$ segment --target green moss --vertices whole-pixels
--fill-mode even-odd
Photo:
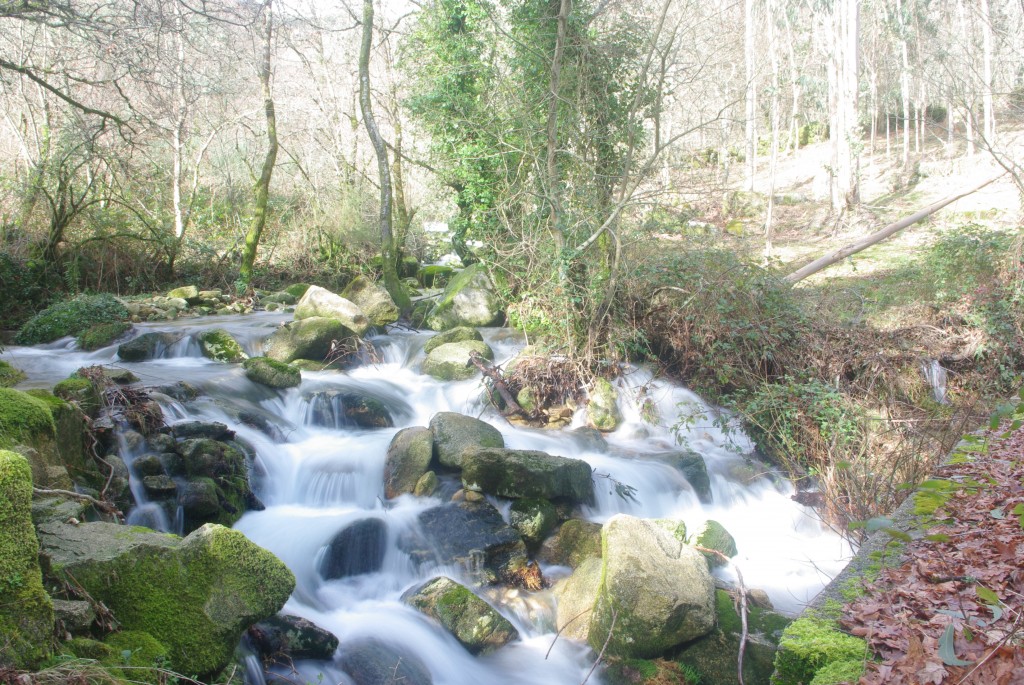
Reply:
[[[229,363],[241,362],[248,357],[240,345],[230,333],[223,329],[218,328],[202,332],[198,337],[199,342],[203,355],[212,360]]]
[[[32,478],[28,461],[19,454],[0,450],[0,637],[0,667],[32,668],[48,656],[54,621],[52,602],[43,587],[38,560],[38,545],[31,519]]]
[[[287,286],[284,291],[296,298],[301,298],[311,286],[309,284],[301,283],[297,283]]]
[[[862,661],[867,653],[867,646],[865,640],[840,632],[833,623],[814,618],[802,618],[787,626],[780,641],[775,663],[776,672],[773,678],[773,685],[808,685],[819,671],[827,665],[838,662]]]
[[[864,674],[865,666],[863,659],[855,660],[839,661],[828,664],[817,671],[809,685],[838,685],[844,683],[857,683]]]
[[[60,654],[84,659],[100,661],[111,659],[114,655],[114,651],[112,647],[99,641],[87,638],[77,637],[66,642],[60,646],[58,650]]]
[[[738,553],[734,538],[718,521],[708,520],[697,534],[694,543],[698,546],[717,551],[730,558]],[[721,566],[725,564],[720,557],[706,552],[702,552],[711,567]]]
[[[129,315],[123,304],[111,295],[101,295],[83,295],[71,300],[58,303],[44,310],[28,321],[17,334],[15,341],[22,345],[33,345],[51,342],[65,336],[79,334],[95,324],[125,320]]]
[[[778,640],[785,629],[791,623],[791,619],[760,607],[751,606],[748,602],[748,633],[764,635],[774,641]],[[740,635],[742,631],[742,620],[736,611],[733,599],[725,590],[717,589],[716,594],[716,606],[719,628],[723,633]]]
[[[5,361],[0,361],[0,387],[10,387],[15,385],[25,379],[26,375],[21,370],[14,367]]]
[[[5,448],[20,444],[33,444],[41,438],[53,438],[55,434],[55,426],[52,414],[47,402],[23,392],[9,388],[0,388],[0,448]]]
[[[301,373],[299,369],[289,364],[265,357],[255,357],[244,360],[243,365],[247,377],[254,382],[276,388],[285,388],[297,386],[301,381]]]
[[[165,667],[168,656],[167,648],[152,636],[142,631],[123,631],[109,635],[104,643],[111,649],[111,654],[101,660],[103,664],[109,667],[113,675],[135,682],[159,683],[164,680],[162,672],[157,669]]]
[[[650,660],[646,659],[611,659],[603,674],[603,680],[611,685],[698,685],[701,681],[701,675],[689,665],[677,663],[663,659]]]
[[[77,342],[80,349],[87,351],[96,350],[109,345],[132,328],[130,323],[123,321],[116,321],[93,325],[78,335]]]

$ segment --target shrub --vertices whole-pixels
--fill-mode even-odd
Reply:
[[[128,313],[123,304],[111,295],[84,295],[52,305],[35,316],[24,325],[15,339],[18,344],[31,345],[51,342],[65,336],[78,334],[97,324],[118,321],[127,318]]]
[[[33,306],[38,300],[41,294],[36,277],[25,263],[5,252],[0,252],[0,313],[5,327],[15,327],[28,318],[33,310]]]

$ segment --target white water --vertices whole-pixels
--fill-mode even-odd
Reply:
[[[791,501],[792,487],[751,456],[752,447],[743,436],[725,436],[709,419],[716,413],[691,392],[636,370],[618,381],[626,422],[599,447],[567,431],[545,431],[512,427],[481,403],[481,382],[441,383],[417,372],[428,333],[400,333],[375,340],[383,362],[346,372],[303,372],[302,386],[278,393],[250,383],[237,365],[218,364],[201,358],[189,336],[216,326],[230,330],[251,356],[260,353],[263,340],[287,315],[260,314],[243,317],[219,317],[139,326],[142,332],[170,330],[182,336],[167,358],[132,364],[119,363],[115,346],[90,353],[79,352],[69,339],[41,348],[9,348],[2,357],[30,375],[24,387],[49,387],[84,365],[115,364],[132,370],[148,386],[184,380],[202,390],[200,398],[185,405],[159,395],[168,422],[199,419],[226,423],[255,448],[253,487],[267,509],[246,514],[235,526],[252,540],[276,553],[296,574],[297,588],[283,611],[307,618],[337,635],[343,642],[368,636],[395,643],[425,662],[436,685],[522,684],[573,685],[584,680],[594,656],[583,646],[561,638],[545,659],[554,636],[551,593],[482,589],[478,591],[514,623],[524,638],[488,656],[472,658],[451,636],[399,601],[403,591],[441,573],[471,584],[471,572],[462,568],[417,567],[395,542],[405,531],[415,530],[418,515],[442,500],[404,496],[385,505],[382,490],[385,451],[393,435],[404,426],[425,426],[437,411],[455,411],[483,418],[501,431],[508,447],[535,449],[587,461],[595,470],[596,504],[583,512],[588,519],[601,522],[620,512],[642,517],[682,519],[692,531],[709,517],[719,521],[734,535],[740,553],[734,560],[748,586],[766,589],[778,610],[795,613],[842,567],[851,550],[838,536],[823,528],[812,511]],[[324,547],[342,528],[367,517],[384,519],[389,538],[381,571],[325,582],[317,571]],[[384,402],[394,412],[395,428],[373,430],[320,427],[306,424],[313,392],[358,390]],[[681,432],[685,443],[706,458],[715,504],[702,506],[681,474],[655,456],[678,449],[672,429],[682,415],[706,415]],[[350,682],[332,662],[297,663],[303,681]],[[486,334],[500,361],[511,357],[522,343],[505,330],[492,330]],[[239,422],[239,411],[259,415],[277,427],[277,439]],[[641,394],[657,407],[658,420],[653,424],[642,421],[637,399]],[[627,501],[613,493],[613,479],[635,488],[635,501]],[[718,572],[729,580],[735,575],[734,566]],[[567,572],[557,568],[544,570],[550,578]],[[582,414],[575,416],[573,426],[584,425]]]

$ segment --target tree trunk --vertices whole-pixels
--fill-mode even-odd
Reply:
[[[993,41],[990,9],[988,0],[980,0],[980,17],[983,41],[983,78],[984,82],[982,95],[983,113],[984,122],[983,131],[986,147],[991,150],[995,143],[995,119],[993,97],[993,76],[992,72],[993,52]]]
[[[568,17],[571,11],[571,0],[560,0],[559,12],[557,18],[556,40],[550,70],[548,113],[546,128],[546,191],[549,208],[549,230],[555,242],[556,252],[561,253],[565,246],[565,241],[561,200],[561,183],[557,156],[558,134],[558,118],[562,61],[567,30]]]
[[[927,217],[951,203],[975,192],[994,182],[1003,176],[1003,172],[967,190],[939,201],[864,238],[816,260],[815,260],[782,279],[789,284],[794,284],[850,256],[884,240]]]
[[[861,139],[858,117],[858,45],[859,35],[858,0],[840,0],[834,4],[832,19],[833,45],[830,69],[830,79],[833,91],[831,100],[832,110],[832,166],[834,175],[832,187],[832,208],[837,211],[856,206],[859,202],[857,158],[854,147]]]
[[[404,286],[398,278],[396,249],[392,231],[392,187],[386,146],[376,124],[371,105],[371,98],[369,64],[373,30],[374,10],[372,0],[364,0],[363,5],[362,30],[362,38],[359,56],[359,94],[360,108],[365,127],[376,154],[380,189],[380,205],[379,218],[384,285],[403,316],[409,314],[412,308],[410,297]]]
[[[275,107],[271,87],[271,68],[273,23],[272,4],[273,0],[266,0],[262,9],[264,16],[264,50],[259,69],[259,74],[264,102],[264,110],[267,126],[268,147],[260,175],[255,185],[255,202],[253,215],[245,240],[236,288],[239,293],[250,292],[254,264],[258,247],[266,221],[270,184],[278,150]]]
[[[746,87],[745,92],[745,132],[746,154],[746,182],[747,190],[752,192],[754,188],[754,178],[756,174],[757,158],[756,95],[755,81],[754,50],[755,46],[754,35],[754,0],[745,0],[744,11],[745,36],[744,45]]]
[[[907,39],[907,23],[903,7],[903,0],[896,0],[901,56],[900,87],[901,91],[903,136],[902,163],[904,171],[908,171],[910,167],[910,75],[909,50]]]

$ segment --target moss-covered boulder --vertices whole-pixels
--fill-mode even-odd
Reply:
[[[433,437],[430,429],[422,427],[408,427],[399,431],[390,442],[386,455],[384,471],[384,493],[386,498],[391,499],[405,493],[413,493],[419,480],[427,473],[432,458],[433,446]]]
[[[786,628],[779,642],[779,649],[775,659],[775,672],[772,679],[773,685],[807,685],[812,682],[817,674],[831,664],[847,662],[863,662],[869,652],[865,640],[841,632],[834,623],[814,617],[805,617],[795,621]]]
[[[475,655],[491,652],[518,638],[519,634],[512,624],[486,602],[464,586],[442,575],[406,592],[403,596],[403,601],[435,620],[451,633],[466,650]]]
[[[311,318],[325,318],[338,320],[349,330],[360,337],[365,334],[372,324],[363,311],[352,302],[319,286],[310,286],[301,297],[296,306],[294,317],[296,321]]]
[[[331,356],[339,345],[355,340],[355,333],[341,321],[335,318],[319,317],[310,317],[295,321],[276,330],[265,343],[267,357],[282,362],[289,362],[299,359],[324,360]]]
[[[524,498],[561,499],[574,504],[593,504],[594,498],[591,466],[582,460],[563,457],[532,450],[517,450],[501,448],[483,448],[465,451],[462,458],[462,481],[465,489],[508,498]]]
[[[461,468],[463,455],[467,450],[481,448],[504,448],[504,439],[497,429],[481,420],[453,412],[439,412],[432,417],[429,426],[434,442],[434,453],[440,465],[452,468]]]
[[[0,387],[11,387],[19,383],[27,377],[24,372],[5,361],[0,360]]]
[[[68,402],[76,404],[86,415],[95,418],[103,405],[102,389],[99,382],[74,374],[68,378],[57,383],[52,391],[54,395]]]
[[[94,325],[77,335],[77,343],[80,349],[87,351],[93,351],[108,346],[129,332],[133,328],[130,323],[123,321],[113,321]]]
[[[196,337],[203,355],[211,360],[229,363],[243,362],[248,356],[235,338],[227,330],[217,328],[202,332]]]
[[[298,386],[301,382],[301,373],[299,369],[289,364],[266,357],[252,357],[242,362],[246,377],[253,382],[273,388],[283,389]]]
[[[693,489],[701,503],[708,504],[713,502],[710,479],[704,458],[699,454],[690,450],[682,450],[663,455],[659,457],[665,462],[673,466],[682,473]]]
[[[444,344],[457,342],[476,341],[482,342],[483,338],[480,332],[475,328],[464,326],[459,326],[432,336],[424,345],[424,353],[428,354],[438,347]]]
[[[39,548],[31,517],[32,488],[33,484],[29,465],[22,455],[0,449],[0,668],[31,669],[48,655],[51,636],[54,628],[54,614],[51,601],[43,586],[38,557]]]
[[[145,529],[104,523],[82,523],[74,525],[53,521],[38,526],[42,556],[50,574],[58,581],[74,582],[108,607],[123,629],[147,632],[167,648],[171,666],[176,671],[210,678],[229,663],[243,631],[254,623],[278,612],[293,590],[295,579],[287,567],[269,552],[249,541],[242,533],[210,523],[184,538]]]
[[[693,542],[701,547],[716,551],[728,558],[735,556],[738,552],[734,538],[725,528],[722,524],[714,520],[707,520],[696,533],[693,537]],[[725,565],[725,562],[719,555],[702,552],[712,568]]]
[[[118,346],[118,354],[122,361],[137,362],[161,357],[167,349],[180,341],[180,336],[167,332],[149,332],[136,337]]]
[[[532,498],[524,498],[513,501],[509,514],[509,522],[520,534],[529,547],[535,548],[545,539],[558,522],[558,515],[555,507],[548,499]]]
[[[522,586],[522,574],[528,565],[526,548],[518,532],[506,524],[501,515],[489,502],[464,502],[450,503],[424,511],[418,516],[419,528],[418,534],[400,539],[400,546],[416,560],[436,564],[450,564],[460,566],[474,573],[484,583],[503,582]]]
[[[197,286],[193,285],[186,285],[171,290],[166,293],[166,297],[170,299],[181,299],[190,304],[198,303],[200,300],[200,292]]]
[[[441,288],[446,285],[455,271],[452,267],[444,265],[427,265],[422,267],[417,271],[416,275],[418,282],[427,288]]]
[[[50,342],[66,336],[79,334],[96,324],[124,320],[128,318],[128,311],[122,303],[111,295],[82,295],[70,300],[57,303],[42,311],[27,322],[16,335],[15,342],[21,345],[34,345]]]
[[[483,341],[470,340],[442,344],[431,350],[423,362],[422,369],[424,373],[440,380],[449,381],[465,380],[476,376],[479,372],[476,366],[472,364],[471,359],[473,355],[478,355],[487,360],[493,360],[494,356],[493,350]]]
[[[603,564],[602,582],[589,626],[589,642],[594,649],[601,649],[610,633],[607,650],[611,654],[624,657],[650,658],[661,655],[668,649],[710,633],[716,625],[714,584],[704,558],[657,522],[619,514],[606,522],[602,530]]]
[[[181,441],[177,446],[183,468],[182,475],[188,479],[178,501],[183,510],[185,531],[191,531],[206,523],[217,523],[229,526],[234,524],[248,509],[262,509],[251,490],[245,457],[240,450],[228,442],[206,438],[195,438]],[[166,480],[156,476],[150,476],[153,480],[148,482],[147,486],[162,487],[165,497],[177,492]]]
[[[309,284],[301,283],[295,283],[286,287],[284,291],[296,298],[301,298],[308,291],[311,286]]]
[[[598,377],[589,391],[589,401],[587,405],[587,412],[588,420],[591,426],[603,432],[611,431],[618,427],[622,420],[622,416],[617,405],[618,393],[609,381]]]
[[[439,479],[434,471],[427,471],[417,481],[413,490],[413,494],[418,497],[428,497],[434,494],[440,484]]]
[[[361,428],[370,429],[387,428],[394,425],[391,410],[381,400],[362,392],[328,390],[314,393],[308,397],[309,408],[306,419],[309,424],[333,428]]]
[[[111,675],[132,683],[150,683],[157,685],[166,682],[165,670],[168,653],[167,647],[145,631],[125,630],[109,635],[103,643],[111,649],[110,654],[100,659],[100,663],[107,667]]]
[[[415,256],[409,255],[403,255],[398,262],[398,275],[404,279],[412,278],[414,279],[420,268],[420,262]]]
[[[577,568],[586,560],[592,558],[600,558],[602,553],[601,546],[601,534],[602,526],[597,523],[576,519],[570,519],[561,525],[556,533],[544,541],[539,553],[540,560],[549,563]]]
[[[65,406],[64,402],[45,390],[37,389],[23,392],[9,388],[0,388],[0,449],[11,449],[22,454],[29,462],[33,480],[37,486],[64,489],[73,486],[56,440],[57,435],[53,412],[55,408]],[[84,425],[80,424],[78,429],[84,432]],[[68,445],[70,453],[74,443]],[[68,435],[69,439],[74,439],[75,435]],[[80,432],[78,436],[80,442],[82,437]]]
[[[485,267],[481,264],[475,264],[456,274],[447,285],[444,292],[428,316],[426,323],[432,329],[442,331],[458,326],[491,326],[500,324],[504,317],[502,307]]]
[[[348,284],[341,294],[341,297],[350,301],[358,307],[374,326],[382,326],[393,323],[399,319],[400,312],[390,295],[384,287],[363,276],[358,276]]]

